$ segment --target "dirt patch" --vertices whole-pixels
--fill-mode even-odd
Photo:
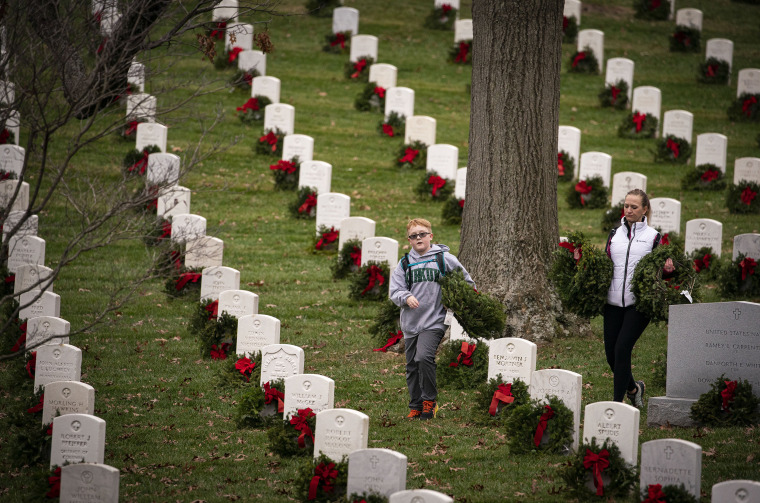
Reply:
[[[614,19],[621,20],[632,19],[634,15],[634,10],[632,7],[611,5],[605,5],[589,4],[584,1],[582,8],[583,14],[589,14],[612,18]]]

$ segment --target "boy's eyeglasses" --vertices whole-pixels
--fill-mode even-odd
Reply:
[[[411,240],[415,240],[419,238],[423,238],[430,234],[432,234],[428,232],[419,232],[421,233],[412,234],[407,237]]]

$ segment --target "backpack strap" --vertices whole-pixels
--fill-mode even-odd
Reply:
[[[446,267],[444,257],[444,253],[443,251],[439,251],[436,255],[436,259],[437,263],[441,276],[445,276],[446,272]]]
[[[410,263],[408,253],[405,253],[401,261],[401,266],[404,273],[406,286],[407,286],[407,290],[411,290],[412,278],[412,273],[410,267]]]

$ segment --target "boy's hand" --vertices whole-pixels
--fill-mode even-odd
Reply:
[[[410,308],[415,309],[420,305],[418,300],[412,295],[411,295],[407,298],[406,303]]]

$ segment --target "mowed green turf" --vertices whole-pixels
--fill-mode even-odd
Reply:
[[[269,167],[275,160],[254,155],[253,147],[262,129],[243,126],[234,113],[248,95],[222,88],[232,71],[218,72],[194,50],[195,36],[186,36],[181,46],[142,57],[150,67],[146,92],[158,95],[160,111],[174,108],[202,85],[208,92],[160,118],[169,128],[169,143],[186,161],[218,110],[222,115],[201,146],[204,152],[219,144],[224,150],[202,161],[180,184],[193,189],[191,209],[208,220],[208,233],[225,240],[224,264],[241,271],[241,287],[260,295],[260,312],[282,320],[281,341],[305,348],[305,370],[335,379],[335,405],[360,410],[370,416],[369,446],[390,448],[409,456],[407,488],[433,488],[467,502],[569,500],[558,473],[567,458],[546,454],[510,455],[503,430],[473,423],[473,392],[440,390],[440,418],[426,423],[405,421],[407,398],[403,355],[375,353],[367,331],[378,306],[348,299],[348,280],[332,281],[330,266],[334,256],[313,253],[314,221],[294,220],[287,211],[296,194],[274,190]],[[202,357],[187,330],[194,300],[167,300],[159,280],[140,286],[133,300],[108,317],[108,322],[72,339],[83,351],[82,380],[96,387],[96,415],[107,421],[106,463],[121,469],[121,501],[207,501],[244,500],[291,501],[298,494],[292,483],[300,462],[270,454],[264,430],[238,430],[231,419],[240,390],[219,386],[214,376],[219,363]],[[437,240],[459,250],[459,228],[440,224],[440,206],[413,194],[422,172],[399,172],[392,164],[402,140],[380,137],[376,130],[381,114],[356,112],[352,103],[361,86],[342,77],[347,57],[321,52],[331,19],[305,16],[302,3],[294,0],[280,4],[281,16],[242,17],[268,27],[275,49],[267,60],[267,74],[282,79],[281,101],[296,107],[296,132],[315,138],[314,158],[333,164],[332,190],[352,196],[351,214],[375,219],[378,235],[396,238],[404,248],[405,221],[418,215],[432,220]],[[662,110],[683,109],[695,114],[694,133],[715,132],[728,136],[727,179],[732,180],[734,158],[759,155],[757,125],[729,123],[725,111],[735,97],[737,70],[760,65],[760,8],[726,1],[678,3],[704,10],[703,41],[719,36],[735,41],[732,86],[697,85],[696,69],[704,54],[669,53],[668,38],[674,23],[634,20],[630,1],[585,2],[581,27],[605,31],[605,58],[624,56],[636,61],[634,86],[651,85],[662,89]],[[361,11],[360,33],[379,36],[379,61],[398,66],[398,84],[416,90],[415,113],[437,119],[437,141],[460,147],[460,167],[467,164],[470,68],[446,62],[454,33],[425,30],[421,25],[433,2],[345,2]],[[655,140],[619,140],[615,131],[627,112],[599,108],[597,99],[604,77],[566,73],[574,46],[564,45],[560,123],[582,129],[581,151],[603,151],[613,156],[612,172],[633,171],[647,175],[650,197],[671,197],[682,200],[682,229],[687,220],[703,216],[724,222],[722,253],[730,255],[732,236],[760,230],[760,218],[728,214],[722,193],[683,192],[679,181],[687,168],[652,163]],[[61,314],[75,330],[91,319],[109,290],[143,273],[152,251],[137,239],[117,242],[64,269],[54,288],[61,296]],[[760,436],[757,428],[691,429],[648,427],[642,410],[640,441],[677,437],[703,445],[703,502],[708,501],[711,484],[728,479],[758,479]],[[583,404],[611,398],[612,378],[604,359],[600,319],[594,319],[594,337],[572,336],[539,346],[537,366],[569,369],[584,375]],[[79,175],[112,183],[119,178],[120,160],[133,145],[111,135],[76,156],[72,169]],[[666,325],[648,327],[634,354],[634,374],[647,382],[648,397],[665,395],[664,382],[655,377],[665,362]],[[59,198],[40,218],[39,235],[47,241],[48,266],[54,263],[75,229],[71,207]],[[2,428],[0,496],[7,501],[23,501],[32,484],[44,483],[33,467],[13,467],[7,455],[8,428]],[[601,245],[606,235],[599,226],[603,210],[569,210],[565,201],[568,183],[559,186],[560,233],[581,229]],[[4,383],[0,410],[6,411],[22,398]],[[74,123],[51,144],[57,157],[77,127]],[[2,383],[23,366],[13,362],[2,364]],[[117,120],[124,111],[114,107],[102,122]],[[471,1],[463,3],[462,17],[469,17]],[[707,300],[722,300],[709,287]]]

